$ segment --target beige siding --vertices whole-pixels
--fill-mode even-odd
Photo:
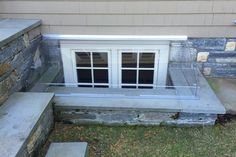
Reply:
[[[233,22],[236,18],[236,0],[154,0],[148,0],[144,1],[140,0],[130,0],[126,1],[118,0],[70,0],[66,1],[60,0],[49,0],[41,1],[31,0],[23,1],[17,0],[15,1],[0,1],[0,17],[7,18],[19,18],[42,19],[43,23],[42,29],[44,33],[77,34],[117,34],[160,35],[187,35],[193,37],[236,37],[236,26]]]

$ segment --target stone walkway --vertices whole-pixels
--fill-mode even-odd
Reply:
[[[231,114],[236,114],[236,79],[231,79],[213,78],[209,78],[208,80],[214,90],[216,94],[219,98],[226,109],[226,113]]]

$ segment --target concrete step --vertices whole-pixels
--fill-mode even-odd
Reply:
[[[51,143],[51,144],[48,151],[46,155],[46,157],[87,157],[88,155],[88,150],[87,146],[88,146],[87,142],[65,142],[61,143]]]

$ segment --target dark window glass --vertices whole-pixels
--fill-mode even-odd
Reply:
[[[139,67],[142,68],[154,68],[154,64],[155,54],[153,53],[140,53],[139,56]]]
[[[102,85],[96,85],[93,87],[98,88],[108,88],[110,86]]]
[[[95,69],[94,72],[94,83],[108,83],[108,71],[106,68],[105,70],[101,69]]]
[[[137,67],[137,53],[122,53],[122,67]]]
[[[135,70],[122,70],[122,83],[135,84],[136,84],[136,75],[137,71]]]
[[[93,66],[96,67],[108,67],[108,60],[107,53],[100,53],[94,52],[92,53],[93,59]]]
[[[136,86],[122,86],[122,88],[136,88]]]
[[[90,52],[76,52],[76,63],[77,67],[91,67],[91,65]]]
[[[92,87],[92,85],[78,85],[78,87]]]
[[[77,69],[77,74],[78,82],[81,83],[92,83],[91,69]]]
[[[139,70],[139,84],[153,84],[153,70]]]
[[[140,86],[137,88],[142,89],[152,89],[154,87],[144,86]]]

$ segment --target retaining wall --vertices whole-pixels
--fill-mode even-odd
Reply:
[[[181,112],[169,112],[157,111],[145,110],[147,111],[141,110],[111,110],[99,109],[95,110],[91,108],[92,109],[74,109],[58,107],[56,105],[55,110],[55,120],[58,122],[62,122],[72,124],[94,124],[117,125],[179,125],[177,126],[184,125],[188,126],[195,125],[214,125],[216,120],[217,116],[216,114],[185,113]]]
[[[16,91],[25,91],[30,88],[35,81],[47,70],[47,62],[46,55],[44,51],[40,51],[40,44],[42,39],[40,27],[39,26],[23,34],[2,46],[0,48],[0,105],[7,99],[9,95]]]

